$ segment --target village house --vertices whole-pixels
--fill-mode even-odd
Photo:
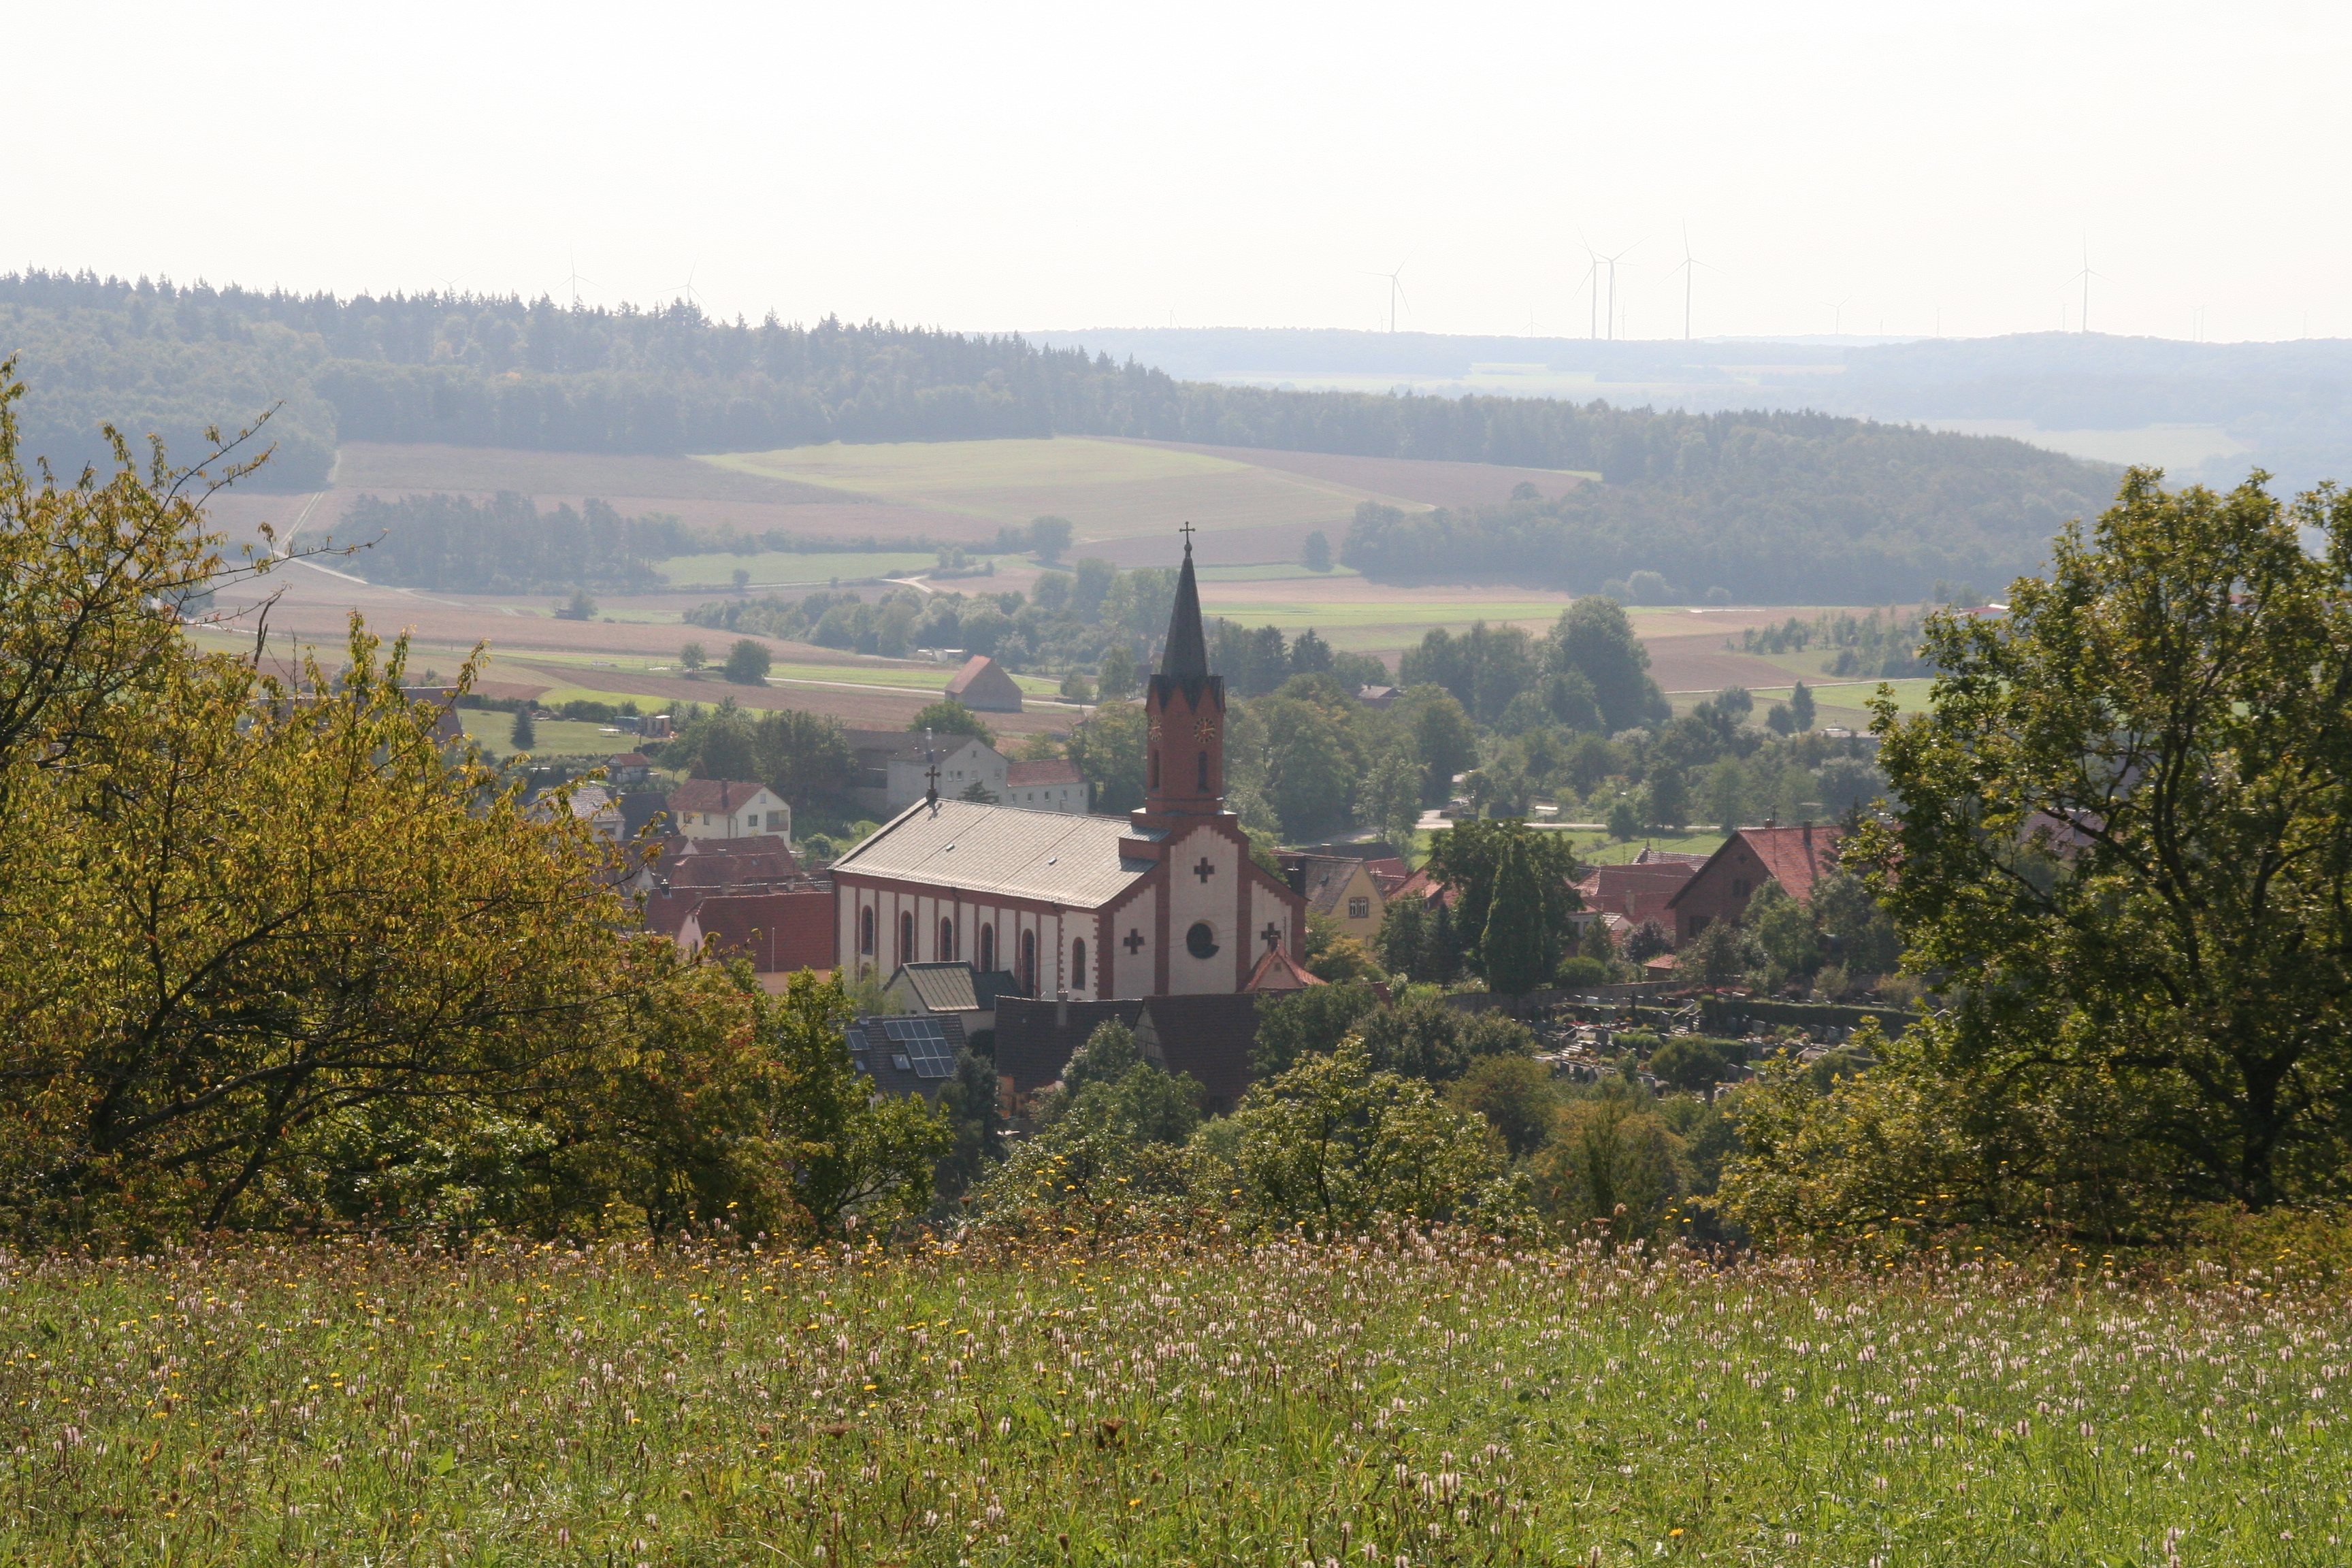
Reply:
[[[1580,926],[1601,918],[1618,937],[1652,920],[1672,933],[1675,920],[1668,907],[1675,895],[1696,874],[1707,857],[1672,854],[1645,848],[1633,862],[1595,867],[1575,885],[1584,906],[1577,922]]]
[[[1024,693],[1011,676],[990,657],[973,656],[946,686],[946,696],[975,712],[1019,713],[1023,711]]]
[[[1736,830],[1668,900],[1670,929],[1678,946],[1698,937],[1712,922],[1741,919],[1754,895],[1767,881],[1775,881],[1800,903],[1810,901],[1815,881],[1835,870],[1841,830],[1833,826],[1805,823],[1794,827],[1768,825]]]
[[[704,899],[719,894],[742,894],[807,889],[827,886],[803,872],[781,836],[761,835],[733,839],[697,839],[673,835],[656,841],[651,853],[635,858],[634,870],[622,890],[643,895],[646,928],[677,937],[687,917]]]
[[[668,794],[667,807],[675,832],[690,838],[731,838],[771,834],[782,838],[788,848],[791,841],[791,806],[766,786],[753,781],[689,780]]]
[[[882,816],[894,816],[923,799],[930,786],[930,769],[938,767],[938,789],[943,796],[963,797],[975,787],[992,803],[1005,800],[1012,763],[981,738],[962,735],[938,736],[917,731],[855,730],[847,732],[856,769],[850,795],[859,809]]]
[[[1004,1100],[1016,1113],[1026,1110],[1037,1093],[1059,1082],[1072,1057],[1103,1022],[1118,1021],[1132,1030],[1142,1057],[1171,1073],[1187,1073],[1202,1084],[1202,1109],[1213,1113],[1232,1110],[1248,1089],[1257,1020],[1255,997],[1245,994],[1168,995],[1094,1002],[1002,998],[996,1013],[996,1062]]]
[[[978,971],[966,963],[956,962],[902,964],[887,984],[886,990],[909,1013],[940,1016],[952,1015],[961,1020],[966,1038],[993,1029],[998,996],[1017,993],[1013,975],[1004,971]]]
[[[1265,951],[1303,954],[1304,900],[1252,861],[1247,836],[1223,802],[1224,681],[1209,671],[1195,574],[1188,540],[1163,658],[1146,696],[1145,805],[1124,819],[955,799],[941,778],[935,795],[902,812],[834,866],[842,963],[882,975],[916,962],[966,962],[980,970],[1010,969],[1023,994],[1088,999],[1183,994],[1242,994]]]
[[[1306,900],[1308,910],[1333,921],[1344,934],[1368,943],[1379,933],[1387,898],[1366,860],[1284,852],[1276,857],[1291,887]]]
[[[1012,762],[1007,767],[1003,803],[1039,810],[1086,813],[1091,810],[1091,785],[1079,772],[1076,763],[1066,759]]]
[[[700,897],[680,924],[676,942],[685,952],[705,952],[709,957],[747,960],[763,990],[780,994],[793,973],[805,969],[827,974],[835,967],[832,892],[812,888],[804,890],[714,894]]]

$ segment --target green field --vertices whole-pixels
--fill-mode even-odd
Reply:
[[[596,723],[573,721],[544,720],[535,722],[536,740],[530,752],[539,756],[611,756],[635,750],[639,738],[626,733],[604,734]],[[459,709],[459,719],[467,734],[488,751],[504,758],[515,751],[509,738],[515,715],[509,712],[488,710]]]
[[[1864,704],[1875,697],[1882,683],[1891,689],[1899,713],[1926,711],[1933,681],[1929,677],[1885,681],[1837,679],[1819,684],[1806,681],[1815,699],[1818,725],[1866,730],[1872,714]],[[1749,721],[1758,721],[1772,703],[1787,701],[1794,690],[1792,686],[1747,688],[1758,706]],[[1709,700],[1711,694],[1692,693],[1674,696],[1668,700],[1678,716]]]
[[[131,1259],[10,1259],[0,1386],[18,1431],[0,1466],[0,1558],[38,1564],[790,1565],[1365,1564],[1643,1564],[1662,1560],[1808,1568],[1903,1564],[2336,1564],[2348,1537],[2343,1292],[2217,1267],[2189,1286],[2126,1279],[2087,1253],[2017,1265],[1959,1248],[1960,1262],[1877,1270],[1579,1249],[1515,1254],[1446,1237],[1420,1247],[1175,1244],[1131,1257],[513,1246],[459,1257],[385,1246],[237,1245]]]
[[[1573,833],[1578,858],[1589,865],[1622,864],[1635,860],[1645,848],[1675,853],[1705,855],[1713,853],[1725,841],[1723,833],[1711,829],[1679,834],[1660,833],[1625,841],[1613,840],[1605,834],[1584,831]]]
[[[673,557],[653,563],[673,593],[704,588],[715,592],[733,592],[733,573],[739,569],[749,571],[753,590],[775,586],[804,586],[917,574],[932,569],[938,562],[934,552],[763,552],[752,554],[715,552]],[[985,585],[986,578],[972,580]]]
[[[1052,438],[814,446],[761,453],[717,455],[699,460],[745,474],[816,484],[856,495],[1024,524],[1041,514],[1061,515],[1073,521],[1080,542],[1165,533],[1187,520],[1211,534],[1318,521],[1344,529],[1358,503],[1372,494],[1343,484],[1186,451],[1084,437]]]

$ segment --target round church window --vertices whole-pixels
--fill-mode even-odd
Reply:
[[[1205,960],[1213,957],[1219,951],[1213,928],[1206,922],[1195,922],[1186,933],[1186,947],[1194,958]]]

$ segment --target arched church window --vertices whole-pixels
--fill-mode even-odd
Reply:
[[[1160,786],[1160,753],[1155,750],[1150,755],[1150,787],[1157,791]]]
[[[897,962],[901,964],[916,961],[917,955],[915,944],[915,917],[911,911],[901,914]]]
[[[1198,753],[1197,762],[1197,788],[1202,793],[1206,793],[1209,787],[1209,757],[1207,752],[1203,751]]]
[[[1020,962],[1018,977],[1024,994],[1033,996],[1037,995],[1035,935],[1034,931],[1024,931],[1020,938]]]
[[[942,916],[939,923],[938,959],[941,962],[952,962],[956,956],[956,933],[954,922],[951,918]]]
[[[1071,964],[1071,987],[1073,991],[1082,991],[1087,985],[1087,945],[1083,939],[1073,941]]]
[[[877,920],[876,911],[872,906],[866,906],[861,913],[859,952],[870,955],[876,952],[876,934]]]
[[[996,968],[996,960],[994,929],[992,921],[982,923],[979,931],[978,942],[979,969],[983,973],[993,972]]]

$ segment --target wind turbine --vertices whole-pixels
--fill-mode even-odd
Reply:
[[[2087,241],[2084,247],[2084,266],[2078,273],[2068,280],[2070,284],[2079,280],[2083,289],[2082,311],[2079,325],[2080,331],[2086,335],[2088,331],[2087,321],[2088,303],[2091,279],[2095,277],[2104,279],[2105,275],[2097,273],[2088,266]]]
[[[690,265],[688,278],[683,284],[673,286],[673,296],[681,295],[691,303],[698,313],[702,308],[698,294],[696,289],[694,280],[698,271],[698,257]]]
[[[1638,240],[1614,255],[1600,257],[1598,260],[1608,268],[1611,331],[1609,336],[1612,341],[1615,340],[1617,326],[1615,290],[1615,268],[1618,261],[1643,242]]]
[[[1844,305],[1850,301],[1852,297],[1850,292],[1833,305],[1833,337],[1842,336],[1842,315]]]
[[[572,308],[576,310],[581,308],[579,286],[582,282],[595,283],[594,279],[576,272],[576,252],[571,255],[571,270],[568,279]]]
[[[1589,337],[1594,340],[1599,339],[1599,282],[1600,258],[1588,244],[1584,244],[1589,258],[1588,272],[1580,282],[1580,287],[1591,284]]]
[[[1699,268],[1712,266],[1695,258],[1689,249],[1686,226],[1684,234],[1685,258],[1679,269],[1685,272],[1685,342],[1692,338],[1692,290],[1695,270]]]
[[[1388,331],[1392,335],[1396,331],[1397,307],[1402,296],[1401,275],[1404,263],[1401,262],[1393,271],[1388,272],[1366,271],[1364,275],[1387,279],[1391,285]],[[1406,304],[1409,309],[1409,300]]]

